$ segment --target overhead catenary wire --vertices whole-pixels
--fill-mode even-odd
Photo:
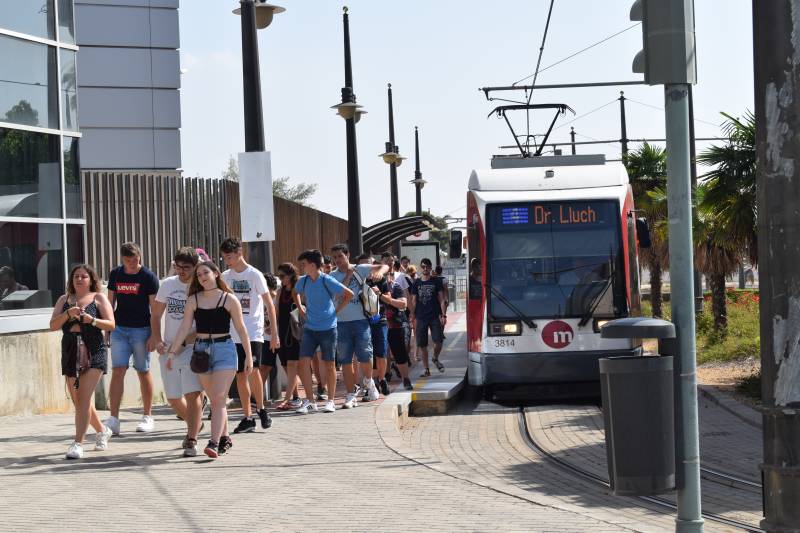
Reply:
[[[642,23],[637,23],[606,37],[603,39],[575,52],[539,70],[538,73],[543,72],[575,57],[578,55],[604,43],[613,38],[639,26]],[[512,87],[523,81],[535,77],[537,73],[533,73],[512,83]],[[535,79],[534,81],[532,85],[535,85]]]
[[[533,85],[535,85],[541,63],[542,58],[550,23],[555,0],[551,0],[544,30],[538,56],[536,67],[533,78]],[[530,143],[529,144],[530,134],[530,110],[526,110],[526,131],[527,135],[526,140],[526,150],[529,151]],[[526,105],[529,105],[532,97],[533,91],[531,91],[527,96],[527,100]]]
[[[661,111],[665,111],[664,107],[661,107],[636,100],[626,97],[625,100],[629,102],[634,103],[646,107]],[[721,126],[719,123],[715,123],[697,118],[695,116],[694,121],[697,122],[717,127]]]
[[[580,119],[590,115],[607,107],[618,102],[617,97],[615,99],[576,117],[560,125],[554,129],[554,131],[562,128]]]

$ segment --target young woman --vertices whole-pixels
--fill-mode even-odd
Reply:
[[[253,371],[253,359],[248,336],[243,320],[241,304],[221,277],[220,269],[212,262],[203,262],[198,265],[188,290],[183,322],[167,352],[168,356],[167,367],[171,369],[172,361],[195,322],[196,326],[195,352],[203,351],[209,354],[208,372],[198,374],[201,383],[211,402],[211,437],[203,452],[213,459],[227,452],[232,446],[227,421],[226,398],[238,366],[238,358],[236,348],[230,336],[231,322],[242,342],[245,352],[244,373],[248,375]]]
[[[281,345],[278,352],[281,364],[285,369],[287,376],[287,383],[284,401],[276,407],[281,410],[288,410],[297,408],[301,403],[297,394],[297,374],[299,355],[300,341],[292,336],[291,329],[291,312],[294,308],[292,293],[298,278],[297,268],[291,263],[284,263],[278,266],[278,277],[281,283],[276,300],[276,311],[278,323],[278,328]]]
[[[99,292],[101,285],[97,274],[91,266],[83,264],[72,268],[67,284],[67,293],[59,298],[54,308],[50,323],[51,331],[63,329],[61,366],[75,410],[75,435],[66,455],[66,459],[80,459],[83,455],[82,443],[89,424],[96,430],[95,450],[106,451],[112,430],[102,424],[92,402],[93,394],[101,376],[107,372],[108,356],[103,331],[115,330],[115,322],[112,308],[106,296]]]

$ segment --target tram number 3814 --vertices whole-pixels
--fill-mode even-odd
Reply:
[[[496,338],[498,339],[494,339],[494,347],[496,348],[500,348],[515,347],[515,339],[508,339]]]

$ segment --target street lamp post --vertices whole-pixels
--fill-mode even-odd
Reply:
[[[353,84],[350,43],[348,7],[343,7],[343,14],[345,75],[345,86],[341,90],[342,102],[331,107],[346,121],[348,217],[348,244],[352,254],[361,253],[363,247],[357,155],[355,124],[360,120],[362,114],[367,113],[356,102],[356,97],[353,91]]]
[[[395,142],[393,103],[391,83],[389,82],[387,91],[388,95],[389,135],[389,140],[385,145],[385,153],[380,155],[384,162],[388,164],[390,169],[390,183],[391,205],[391,219],[395,219],[399,218],[399,206],[397,176],[397,168],[405,158],[399,154],[399,149]]]
[[[232,12],[241,16],[242,61],[243,77],[244,122],[245,136],[245,152],[265,152],[265,141],[261,92],[257,30],[265,28],[270,25],[275,14],[284,12],[285,8],[269,4],[262,0],[240,0],[240,7]],[[246,244],[248,249],[248,258],[253,265],[264,270],[269,266],[269,242],[251,242]]]
[[[414,180],[410,181],[415,185],[416,191],[416,215],[422,215],[422,207],[421,190],[427,182],[422,178],[422,174],[420,170],[419,143],[418,128],[415,125],[415,167]]]

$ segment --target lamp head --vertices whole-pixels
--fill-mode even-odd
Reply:
[[[362,109],[362,106],[354,102],[342,102],[330,107],[333,109],[337,109],[337,114],[346,120],[353,119],[354,117],[356,123],[360,121],[361,115],[365,114],[368,112]]]
[[[256,15],[256,27],[259,29],[263,29],[270,25],[275,14],[281,13],[286,11],[285,8],[267,3],[266,0],[254,0]],[[241,15],[241,8],[238,8],[233,11],[234,14]]]

